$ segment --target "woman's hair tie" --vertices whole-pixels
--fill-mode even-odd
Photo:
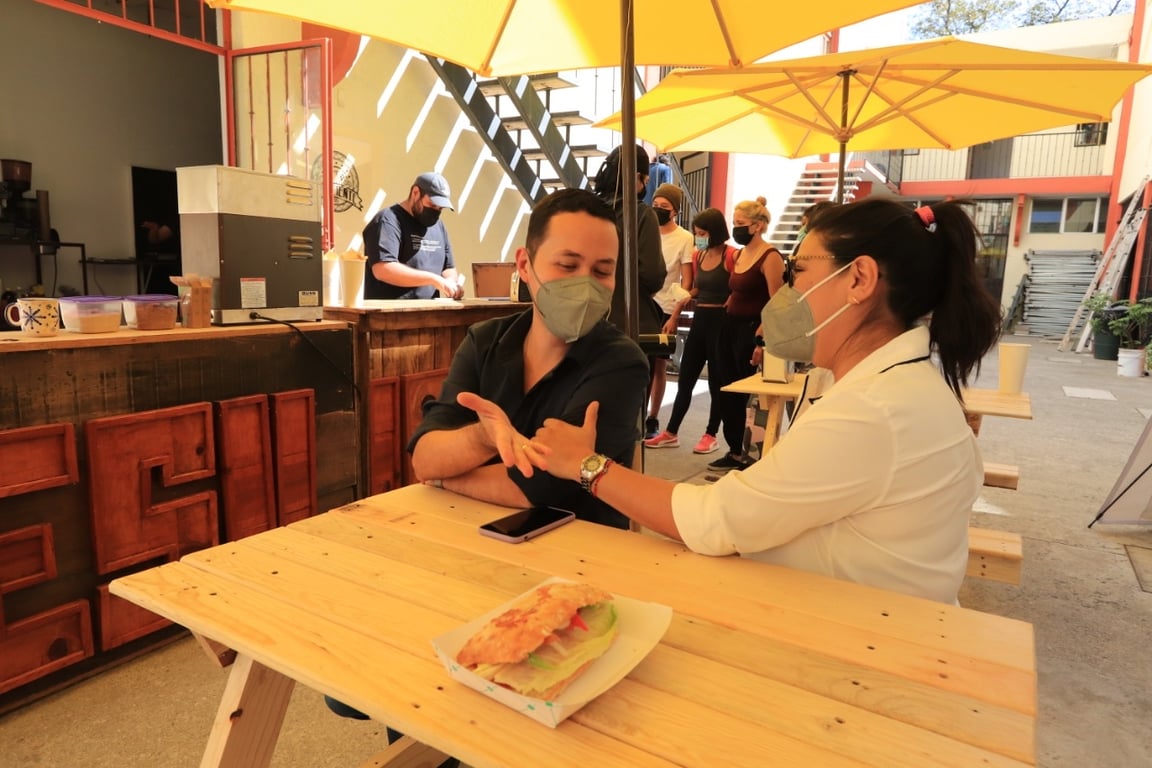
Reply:
[[[915,209],[914,212],[919,218],[928,232],[936,232],[936,224],[935,215],[930,206],[922,206]]]

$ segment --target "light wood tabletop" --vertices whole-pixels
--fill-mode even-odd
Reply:
[[[182,560],[114,580],[111,592],[190,628],[219,659],[237,658],[201,765],[258,768],[268,764],[294,681],[338,698],[410,737],[383,755],[432,747],[478,768],[625,766],[867,766],[901,768],[1034,765],[1037,673],[1031,624],[743,559],[699,556],[668,540],[576,521],[524,544],[510,545],[477,534],[477,525],[508,513],[505,509],[418,484],[373,497],[297,523],[185,556]],[[661,642],[625,679],[552,730],[453,680],[434,655],[431,640],[554,576],[589,581],[618,594],[673,607],[673,622]]]
[[[970,414],[984,416],[997,416],[1029,420],[1033,419],[1030,396],[1026,393],[1007,393],[991,389],[966,388],[961,390],[965,412]]]

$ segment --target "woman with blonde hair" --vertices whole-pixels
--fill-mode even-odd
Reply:
[[[760,312],[783,283],[784,263],[781,253],[765,239],[771,218],[763,197],[738,203],[734,208],[732,236],[741,249],[738,253],[729,279],[729,296],[725,304],[725,315],[720,336],[726,340],[725,353],[709,371],[710,378],[715,374],[721,387],[753,374],[759,361],[756,339],[760,334]],[[718,407],[729,452],[707,466],[715,470],[741,469],[746,465],[743,446],[747,394],[721,392]]]

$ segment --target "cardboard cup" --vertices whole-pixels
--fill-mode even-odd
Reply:
[[[1017,394],[1021,392],[1031,344],[1001,343],[999,347],[999,392]]]
[[[355,307],[364,281],[365,265],[366,261],[362,259],[340,259],[341,305],[345,307]]]
[[[322,302],[324,306],[336,306],[339,293],[338,272],[337,266],[340,260],[334,259],[322,259],[323,278],[322,289]]]
[[[17,302],[19,315],[20,327],[24,335],[44,337],[54,336],[58,333],[61,323],[59,301],[54,298],[19,298]]]

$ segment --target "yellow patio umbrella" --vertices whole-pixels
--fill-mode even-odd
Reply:
[[[913,44],[758,64],[738,69],[676,70],[635,103],[635,133],[665,151],[715,151],[774,154],[793,157],[839,152],[841,187],[847,148],[857,150],[955,148],[1082,122],[1106,122],[1127,88],[1152,72],[1148,65],[1049,54],[985,45],[948,37]],[[596,124],[617,130],[621,124],[620,112]]]
[[[742,66],[772,52],[833,29],[924,2],[920,0],[823,0],[819,8],[758,0],[435,0],[424,5],[407,0],[206,0],[210,6],[227,10],[269,13],[370,36],[457,63],[483,76],[506,76],[595,67],[621,66],[621,93],[633,94],[635,65]],[[630,120],[633,101],[628,98],[623,105],[621,168],[635,167],[635,139]],[[624,237],[625,296],[632,296],[637,282],[633,236]],[[636,202],[625,195],[622,216],[623,232],[637,232]],[[636,306],[626,300],[625,332],[636,337]]]
[[[366,35],[447,59],[487,77],[621,65],[622,0],[435,0],[424,5],[407,0],[208,0],[210,6],[222,9],[273,13]],[[749,64],[770,53],[829,30],[923,2],[919,0],[823,0],[818,7],[765,0],[633,0],[635,63],[643,65],[738,66]]]

